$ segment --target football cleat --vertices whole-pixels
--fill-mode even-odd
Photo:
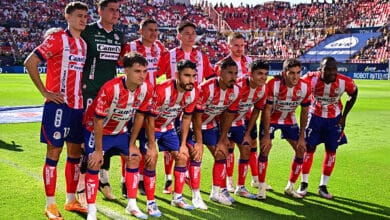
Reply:
[[[202,196],[197,196],[192,199],[192,203],[194,207],[202,210],[207,210],[208,208],[207,206],[201,197]]]
[[[241,186],[237,187],[234,193],[236,195],[247,198],[252,199],[256,199],[256,195],[253,194],[248,191],[245,187],[246,186]]]
[[[257,199],[261,200],[265,200],[266,198],[266,187],[265,185],[267,184],[263,183],[265,184],[259,184],[258,190],[258,194],[256,195]]]
[[[333,197],[333,195],[332,194],[328,192],[327,187],[326,185],[321,185],[320,187],[319,185],[318,191],[319,195],[324,198],[328,199],[332,199]]]
[[[154,201],[150,203],[147,206],[148,214],[153,217],[161,217],[162,213],[161,212],[158,208],[157,203]]]
[[[146,214],[141,211],[140,210],[137,206],[135,207],[131,207],[127,206],[125,210],[126,212],[127,213],[136,217],[140,219],[146,219],[149,217]]]
[[[176,199],[174,199],[171,201],[171,205],[174,206],[187,210],[193,210],[194,208],[194,206],[190,205],[187,203],[186,202],[182,196],[181,196]]]
[[[291,187],[286,187],[284,193],[285,191],[285,194],[291,197],[296,198],[303,198],[303,196],[302,196],[295,191],[293,185],[289,186]]]
[[[51,220],[63,220],[63,218],[59,211],[58,212],[58,208],[57,205],[53,203],[54,204],[50,204],[45,210],[45,215]]]
[[[65,204],[64,209],[68,211],[78,212],[82,213],[86,213],[88,212],[86,207],[83,207],[80,203],[80,202],[75,199],[70,202]]]
[[[297,193],[301,195],[301,196],[305,196],[307,193],[308,185],[309,184],[305,182],[301,182],[300,186],[297,191]]]
[[[167,180],[165,183],[165,188],[164,186],[163,193],[166,194],[171,194],[172,192],[172,180]]]
[[[236,200],[232,197],[231,196],[227,189],[222,189],[221,192],[222,195],[229,199],[231,203],[234,203],[235,201]]]
[[[104,183],[104,184],[99,181],[99,191],[102,192],[102,193],[107,200],[115,200],[116,198],[112,193],[111,187],[109,183]]]

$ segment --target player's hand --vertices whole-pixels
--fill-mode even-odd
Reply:
[[[158,161],[157,160],[158,154],[155,143],[153,147],[153,144],[152,146],[148,144],[147,150],[145,156],[145,165],[149,165],[150,163]]]
[[[94,151],[94,152],[90,154],[89,158],[88,165],[90,168],[96,168],[100,167],[103,163],[103,152],[101,151]]]
[[[297,144],[297,151],[300,152],[306,152],[306,142],[304,138],[299,138]]]
[[[187,146],[184,144],[183,143],[180,147],[178,154],[178,160],[182,160],[187,161],[189,157],[189,154]]]
[[[221,140],[223,141],[219,140],[215,147],[214,157],[217,159],[222,156],[223,154],[224,158],[227,158],[228,154],[228,145],[225,141]],[[219,157],[218,156],[219,154]]]
[[[191,155],[191,159],[195,161],[200,162],[202,160],[203,148],[203,144],[199,143],[195,143],[195,145],[191,149],[190,151]]]
[[[64,103],[64,99],[62,94],[58,93],[54,93],[46,90],[41,94],[47,99],[45,100],[53,102],[57,104],[61,104]]]
[[[262,152],[269,152],[272,146],[272,144],[271,140],[269,136],[265,135],[265,137],[264,135],[260,142],[260,148]]]

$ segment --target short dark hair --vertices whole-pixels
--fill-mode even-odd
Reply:
[[[250,66],[251,72],[253,72],[259,69],[264,69],[269,70],[269,66],[270,66],[268,61],[258,60],[256,60],[252,62]]]
[[[287,70],[293,67],[302,67],[302,65],[300,61],[296,59],[288,59],[284,61],[283,64],[283,71],[289,71]]]
[[[97,5],[98,5],[98,9],[102,10],[103,9],[110,3],[117,3],[120,1],[118,0],[100,0]]]
[[[180,33],[182,32],[185,27],[194,27],[192,28],[196,29],[196,25],[193,23],[187,20],[185,21],[181,21],[177,27],[177,32]]]
[[[76,10],[83,10],[88,11],[88,5],[82,2],[78,1],[73,1],[75,2],[71,2],[67,4],[64,11],[65,11],[65,14],[71,14]]]
[[[336,59],[335,58],[330,56],[327,56],[323,58],[322,59],[320,63],[320,67],[322,67],[324,64],[326,60],[326,62],[331,61],[337,63]]]
[[[235,61],[230,57],[227,57],[229,58],[224,58],[226,59],[222,60],[220,67],[221,70],[223,70],[231,66],[233,66],[237,67],[237,65]]]
[[[228,36],[228,44],[230,44],[233,38],[234,39],[244,39],[245,41],[245,38],[243,34],[238,32],[235,32],[231,34]]]
[[[196,72],[196,63],[193,62],[189,60],[183,60],[185,59],[181,60],[177,63],[177,70],[179,73],[185,69],[185,68],[189,68],[195,70]]]
[[[154,19],[150,18],[144,18],[140,23],[140,29],[143,29],[145,27],[149,24],[157,24],[157,23]]]
[[[128,67],[132,67],[135,63],[137,63],[143,66],[147,66],[148,65],[148,61],[139,53],[135,52],[130,52],[125,54],[122,61],[123,63],[124,68]]]

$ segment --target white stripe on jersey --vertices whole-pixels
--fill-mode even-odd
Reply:
[[[83,106],[79,106],[80,100],[78,99],[83,98],[78,96],[80,88],[81,87],[77,86],[81,81],[82,75],[82,70],[76,69],[75,67],[76,79],[74,83],[74,96],[76,97],[75,104],[75,108],[78,109],[82,107]],[[83,55],[83,51],[82,47],[80,43],[80,38],[76,40],[75,40],[77,47],[78,52],[78,56],[82,57]]]
[[[120,88],[118,84],[115,84],[114,87],[114,92],[113,99],[110,106],[107,116],[104,118],[103,127],[106,127],[108,123],[112,117],[112,116],[114,112],[111,110],[115,108],[119,101],[119,98]],[[117,134],[117,131],[115,130],[111,133],[115,134],[113,133]]]
[[[63,47],[62,57],[61,66],[60,87],[60,93],[64,95],[64,100],[66,100],[68,99],[66,93],[67,95],[67,78],[68,74],[69,62],[70,46],[68,38],[66,35],[66,33],[65,33],[60,37],[62,37]]]

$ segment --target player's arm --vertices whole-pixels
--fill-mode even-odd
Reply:
[[[251,132],[255,125],[258,118],[260,114],[260,109],[256,108],[253,108],[250,118],[248,122],[248,124],[245,131],[243,143],[250,143],[249,141],[253,140],[252,139],[250,135]]]
[[[300,122],[299,137],[297,144],[297,148],[305,148],[306,150],[305,133],[306,127],[308,119],[309,110],[309,106],[301,106],[300,118]]]
[[[356,101],[358,94],[358,89],[356,88],[355,92],[350,95],[348,95],[347,101],[346,101],[344,110],[340,119],[340,121],[339,123],[342,127],[343,130],[345,128],[346,118],[348,114],[354,105]]]
[[[148,114],[147,114],[145,118],[146,118],[145,123],[145,127],[147,139],[148,140],[147,145],[147,151],[145,155],[145,161],[146,165],[147,165],[152,162],[156,162],[157,160],[158,154],[155,139],[155,119],[154,115]]]
[[[260,144],[261,149],[266,149],[271,147],[272,145],[270,135],[270,121],[272,106],[272,104],[268,103],[267,103],[262,113],[261,122],[263,125],[263,135],[261,139]]]
[[[99,167],[103,162],[103,144],[102,146],[103,140],[102,142],[103,136],[103,129],[104,117],[96,116],[94,118],[94,131],[95,147],[94,151],[89,158],[89,159],[88,163],[89,167],[94,168]]]
[[[40,77],[40,74],[38,68],[39,63],[42,61],[33,51],[26,59],[24,63],[25,66],[29,74],[29,75],[35,86],[40,92],[44,98],[45,97],[48,101],[51,101],[57,104],[60,104],[64,102],[62,94],[49,92],[44,85]]]
[[[189,131],[192,118],[192,116],[193,115],[184,113],[182,117],[181,128],[181,145],[179,151],[179,155],[180,157],[183,153],[186,158],[188,158],[189,157],[187,147],[186,145]]]

